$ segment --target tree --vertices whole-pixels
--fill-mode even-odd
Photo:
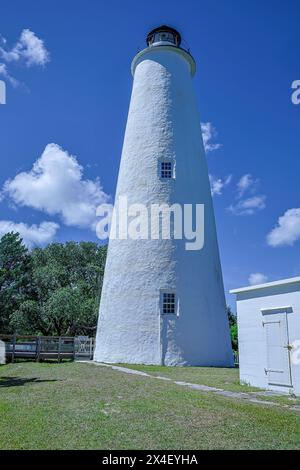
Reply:
[[[4,235],[0,241],[0,332],[5,333],[12,333],[12,326],[10,322],[13,313],[18,310],[23,301],[30,297],[32,288],[31,282],[32,276],[32,261],[27,248],[23,245],[22,240],[19,234],[11,232]]]
[[[33,292],[31,298],[24,301],[13,315],[11,321],[14,328],[17,332],[32,334],[55,335],[62,335],[91,334],[96,328],[99,304],[106,257],[106,246],[101,246],[91,242],[68,242],[65,244],[53,243],[44,248],[35,248],[31,253],[33,269],[32,274],[32,280]]]
[[[236,351],[238,350],[238,335],[237,318],[235,314],[234,314],[229,306],[227,306],[227,311],[229,323],[231,337],[232,345],[233,350]]]

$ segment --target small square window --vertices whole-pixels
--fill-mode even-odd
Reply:
[[[172,293],[164,292],[162,295],[162,313],[165,314],[174,314],[176,313],[175,294],[176,293]]]
[[[172,177],[173,170],[172,166],[172,162],[168,161],[165,161],[161,162],[161,178],[164,179],[171,179]]]

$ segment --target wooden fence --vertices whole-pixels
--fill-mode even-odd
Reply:
[[[95,339],[82,336],[74,337],[67,337],[63,336],[59,337],[33,336],[5,335],[0,335],[0,340],[5,343],[5,350],[6,360],[13,362],[17,359],[29,359],[39,361],[46,359],[54,359],[60,362],[64,359],[72,360],[87,359],[92,360],[95,343]],[[234,358],[235,366],[239,367],[239,357],[238,352],[234,352]]]
[[[13,362],[17,359],[29,359],[39,361],[47,359],[54,359],[60,362],[64,359],[73,360],[81,358],[92,359],[93,355],[94,342],[93,338],[79,337],[67,337],[63,336],[59,337],[33,336],[5,335],[0,335],[0,340],[5,343],[5,350],[6,360]]]

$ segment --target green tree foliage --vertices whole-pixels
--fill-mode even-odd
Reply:
[[[23,301],[27,299],[32,293],[32,260],[27,249],[23,244],[19,234],[10,232],[4,235],[0,241],[0,332],[5,333],[12,333],[12,328],[10,321],[11,314],[19,308]]]
[[[228,305],[227,310],[229,322],[230,331],[231,335],[232,347],[234,351],[237,351],[238,349],[238,335],[237,318],[236,316],[232,311],[231,309]]]
[[[6,251],[14,253],[14,260],[19,269],[10,274],[10,281],[6,282],[7,287],[5,292],[0,286],[0,306],[10,298],[10,304],[6,307],[5,321],[0,324],[0,332],[16,332],[20,334],[67,335],[87,334],[91,335],[96,328],[98,311],[106,257],[106,247],[90,242],[69,242],[65,244],[53,243],[44,248],[36,248],[29,254],[17,234],[11,234],[10,239],[3,237],[0,243],[0,261],[1,259],[1,245],[6,246]],[[23,274],[21,267],[26,271],[27,279]],[[16,239],[19,243],[16,251]],[[25,270],[28,262],[29,269]],[[0,273],[0,283],[2,278]]]

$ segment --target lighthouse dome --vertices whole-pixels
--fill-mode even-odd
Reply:
[[[148,46],[167,45],[171,45],[179,47],[181,43],[181,36],[179,32],[173,28],[166,25],[161,26],[154,29],[148,33],[146,41]]]

